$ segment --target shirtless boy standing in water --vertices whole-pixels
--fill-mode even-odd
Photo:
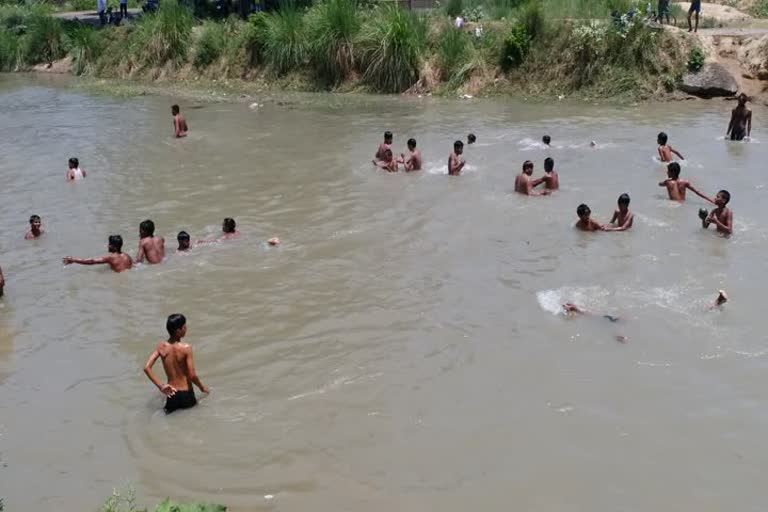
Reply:
[[[534,168],[534,164],[527,159],[523,164],[521,173],[515,178],[515,191],[524,195],[534,196],[547,195],[551,192],[547,190],[540,192],[535,191],[534,188],[546,180],[544,178],[540,178],[533,180],[531,178]]]
[[[545,173],[542,179],[545,185],[546,189],[551,191],[559,189],[559,177],[558,173],[554,169],[554,161],[551,157],[547,157],[544,162],[544,169]]]
[[[29,220],[30,226],[30,230],[25,235],[25,240],[30,240],[35,239],[40,237],[44,232],[41,226],[41,220],[40,216],[36,215],[32,215]]]
[[[374,156],[375,160],[380,161],[384,161],[386,151],[391,148],[393,140],[393,133],[387,130],[384,134],[384,142],[380,144]]]
[[[686,180],[679,179],[679,175],[681,170],[679,163],[673,162],[667,165],[668,171],[668,178],[665,180],[659,183],[659,186],[666,187],[670,200],[679,201],[685,201],[686,197],[686,190],[690,190],[707,201],[714,204],[714,200],[708,197],[699,191]]]
[[[168,317],[166,325],[169,336],[168,341],[161,341],[149,357],[144,366],[144,371],[147,376],[167,398],[164,409],[167,414],[179,409],[186,409],[194,406],[198,403],[194,392],[193,383],[204,393],[209,393],[209,389],[203,385],[196,373],[191,346],[181,341],[187,332],[186,320],[183,314],[173,314]],[[168,382],[164,384],[154,375],[152,368],[158,358],[161,358]]]
[[[666,163],[672,162],[672,154],[677,155],[681,160],[685,160],[684,159],[683,155],[669,145],[667,144],[668,140],[667,134],[663,132],[659,133],[657,138],[658,150],[659,157],[661,162]]]
[[[577,215],[579,219],[575,225],[575,228],[581,231],[586,231],[591,232],[603,230],[603,226],[595,220],[591,218],[591,210],[587,204],[580,204],[577,208]]]
[[[464,145],[462,141],[458,140],[454,142],[454,148],[453,152],[449,155],[448,164],[448,175],[453,176],[459,176],[465,165],[464,159],[460,157],[463,153],[463,149]]]
[[[700,209],[699,216],[702,221],[702,227],[707,230],[710,224],[715,224],[718,232],[727,236],[732,234],[733,228],[733,215],[731,210],[726,206],[730,200],[730,193],[726,190],[719,190],[714,201],[717,207],[708,214],[704,209]]]
[[[142,263],[145,257],[150,264],[154,264],[161,263],[164,257],[164,238],[158,236],[154,236],[155,226],[152,220],[145,220],[140,225],[139,231],[140,237],[138,252],[136,258],[137,263]]]
[[[67,257],[63,258],[63,263],[66,265],[73,263],[85,265],[108,264],[114,272],[121,272],[132,268],[132,261],[129,255],[121,252],[123,241],[121,235],[110,235],[108,242],[108,254],[100,258],[83,259],[79,258]]]
[[[624,193],[619,196],[617,203],[618,203],[618,207],[615,211],[609,224],[603,227],[603,231],[625,231],[631,228],[633,224],[633,213],[629,211],[630,197],[628,194]]]
[[[178,105],[173,105],[171,108],[172,112],[174,127],[174,134],[176,138],[186,137],[188,132],[188,126],[185,117],[180,113],[180,109]]]
[[[420,151],[416,149],[416,141],[414,138],[410,138],[407,143],[408,149],[410,154],[407,159],[405,154],[401,154],[402,162],[404,166],[406,172],[417,171],[422,170],[422,159]]]
[[[738,106],[732,110],[732,114],[726,134],[727,139],[730,133],[730,140],[740,141],[751,136],[752,112],[746,106],[748,97],[743,93],[738,96]]]
[[[393,154],[391,149],[386,149],[383,154],[383,158],[381,161],[373,160],[373,164],[377,167],[379,167],[391,173],[398,171],[398,160],[394,159]]]
[[[1,267],[0,269],[0,297],[2,297],[4,293],[4,287],[5,283]]]

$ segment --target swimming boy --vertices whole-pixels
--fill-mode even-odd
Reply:
[[[475,143],[476,141],[476,135],[472,133],[470,133],[467,138],[467,145],[471,145]]]
[[[145,257],[150,264],[154,264],[161,263],[164,257],[164,238],[154,235],[155,226],[152,220],[145,220],[140,225],[139,230],[140,240],[136,260],[137,263],[142,263]]]
[[[79,168],[79,161],[76,157],[71,157],[68,162],[68,168],[66,176],[66,181],[72,181],[86,177],[86,172]]]
[[[453,176],[459,176],[465,165],[465,161],[461,156],[463,153],[463,147],[464,145],[462,141],[458,140],[454,142],[454,146],[453,152],[449,155],[448,164],[448,175]]]
[[[602,227],[606,231],[625,231],[631,228],[633,224],[634,215],[629,211],[630,197],[628,194],[624,193],[618,197],[618,207],[615,211],[609,225]]]
[[[546,189],[551,191],[559,189],[559,177],[558,173],[554,169],[554,160],[549,157],[544,160],[544,169],[545,173],[542,179]]]
[[[41,220],[40,216],[36,215],[32,215],[29,220],[30,226],[30,231],[26,233],[24,239],[29,240],[34,239],[40,237],[44,232],[41,227]]]
[[[208,394],[210,389],[203,385],[196,373],[191,346],[187,343],[183,343],[182,338],[187,334],[186,318],[181,314],[173,314],[168,317],[166,326],[169,336],[168,340],[159,342],[156,348],[151,354],[144,366],[144,372],[150,380],[166,397],[166,403],[164,409],[167,414],[179,409],[191,408],[197,404],[193,384],[197,386],[202,392]],[[167,377],[167,383],[163,384],[153,373],[152,368],[159,357],[162,359],[162,364]]]
[[[404,166],[406,172],[417,171],[422,169],[422,159],[420,151],[416,147],[416,140],[412,138],[408,140],[407,144],[410,155],[406,160],[406,154],[401,154],[402,162]]]
[[[232,218],[225,218],[223,221],[222,228],[223,234],[221,238],[223,240],[230,239],[239,236],[239,232],[236,228],[236,221]]]
[[[730,193],[726,190],[720,190],[717,194],[714,201],[717,207],[712,210],[709,214],[703,209],[699,211],[699,216],[702,221],[702,227],[707,230],[710,224],[715,224],[718,232],[725,235],[731,235],[733,230],[733,215],[731,210],[726,206],[730,200]]]
[[[0,296],[1,298],[4,294],[4,286],[5,284],[4,277],[2,272],[2,268],[0,268]]]
[[[85,259],[69,257],[62,258],[65,265],[73,263],[85,265],[108,264],[114,272],[121,272],[132,268],[132,261],[129,255],[121,252],[123,241],[121,235],[111,235],[108,240],[108,254],[100,258]]]
[[[681,168],[678,162],[673,162],[668,164],[668,178],[665,180],[659,183],[659,186],[666,187],[670,200],[679,201],[685,201],[686,197],[686,190],[690,190],[704,199],[714,204],[715,201],[703,194],[694,187],[686,180],[679,179]]]
[[[178,245],[177,252],[187,252],[190,248],[190,235],[185,231],[180,231],[177,236]]]
[[[379,161],[383,161],[385,158],[385,154],[386,150],[391,149],[393,141],[393,133],[387,130],[384,134],[384,142],[380,144],[375,154],[375,160]]]
[[[544,135],[542,138],[542,140],[543,144],[547,147],[550,147],[551,139],[552,138],[548,135]]]
[[[701,0],[692,0],[690,6],[687,17],[689,28],[689,32],[697,32],[699,21],[699,17],[701,10]],[[691,20],[692,15],[695,11],[695,27],[696,28],[692,27]]]
[[[398,160],[394,159],[393,154],[391,149],[386,149],[384,152],[383,158],[381,161],[373,160],[373,164],[377,167],[379,167],[389,172],[398,172]]]
[[[604,228],[600,223],[591,218],[591,209],[585,204],[580,204],[577,208],[577,216],[579,217],[579,221],[575,225],[576,228],[582,231],[586,231],[591,232],[596,231],[600,231]]]
[[[669,145],[667,144],[668,138],[667,134],[663,132],[659,133],[657,138],[658,150],[659,157],[662,163],[667,163],[672,162],[672,155],[673,153],[678,156],[681,160],[685,160],[684,159],[683,155]]]
[[[743,92],[738,97],[738,106],[732,110],[732,114],[726,134],[727,139],[730,133],[730,140],[740,141],[751,136],[752,112],[746,106],[748,98]]]
[[[180,109],[178,105],[173,105],[171,108],[173,118],[174,132],[174,137],[179,138],[186,137],[188,133],[188,125],[184,116],[180,113]]]
[[[533,188],[544,182],[545,178],[540,178],[533,180],[531,178],[534,168],[534,164],[527,159],[523,164],[521,173],[516,176],[514,187],[516,192],[526,195],[532,196],[549,195],[550,190],[545,190],[541,192],[536,192]]]

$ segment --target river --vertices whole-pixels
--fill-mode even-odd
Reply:
[[[768,281],[768,233],[766,108],[755,107],[755,140],[750,144],[723,142],[731,101],[606,106],[564,102],[545,104],[500,99],[459,101],[425,98],[295,95],[250,110],[248,103],[180,103],[192,130],[187,140],[173,140],[168,97],[120,98],[91,94],[48,79],[0,76],[0,261],[7,283],[0,305],[0,493],[8,511],[95,511],[113,488],[132,483],[143,504],[166,497],[223,502],[233,510],[329,511],[518,510],[537,511],[766,510],[768,342],[759,321]],[[162,398],[140,370],[153,345],[165,337],[165,317],[184,312],[199,374],[212,391],[195,409],[164,415]],[[196,239],[216,235],[225,216],[237,219],[241,239],[202,247],[181,258],[169,250],[166,263],[114,275],[106,268],[62,265],[61,257],[104,255],[108,234],[123,234],[127,251],[135,256],[140,221],[152,218],[171,250],[182,228]],[[707,205],[691,194],[686,204],[668,202],[658,184],[666,172],[655,160],[657,133],[663,129],[686,158],[681,174],[710,195],[724,187],[731,191],[736,233],[728,240],[701,229],[696,210]],[[415,135],[426,162],[423,173],[387,175],[369,163],[386,128],[394,131],[397,153]],[[596,218],[607,222],[622,192],[631,194],[636,226],[627,233],[583,233],[574,231],[576,205],[586,201]],[[509,194],[523,160],[532,159],[539,176],[545,156],[554,157],[562,188],[551,197],[527,198]],[[469,168],[457,179],[443,175],[452,142],[472,131],[479,141],[464,151]],[[624,318],[619,322],[555,314],[566,300]],[[63,181],[69,156],[78,156],[89,177],[74,184]],[[30,214],[41,214],[46,234],[34,242],[23,239]],[[721,287],[732,298],[723,311],[706,311]],[[536,146],[544,132],[553,137],[551,150]],[[283,240],[275,249],[264,242],[273,235]]]

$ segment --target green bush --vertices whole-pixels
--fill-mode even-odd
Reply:
[[[0,71],[13,71],[16,67],[18,63],[19,53],[19,44],[18,37],[14,34],[7,30],[0,28]]]
[[[302,66],[308,55],[309,46],[306,35],[303,13],[297,9],[292,2],[283,2],[278,10],[267,15],[263,19],[264,23],[263,32],[263,46],[262,50],[264,59],[277,74],[281,75],[298,68]]]
[[[756,0],[753,5],[750,12],[755,17],[764,18],[768,17],[768,0]]]
[[[195,48],[194,65],[199,68],[206,67],[218,59],[222,54],[225,48],[227,41],[227,27],[224,23],[207,20],[203,24],[201,32]]]
[[[440,70],[442,79],[447,81],[451,79],[458,68],[465,64],[471,47],[471,43],[467,34],[463,31],[449,25],[445,27],[438,40],[437,47],[438,66]]]
[[[508,71],[521,65],[529,52],[531,39],[524,24],[519,22],[514,25],[505,39],[502,48],[500,65],[504,71]]]
[[[468,7],[464,9],[462,13],[462,17],[467,21],[472,22],[480,22],[485,17],[485,13],[481,5],[475,5],[477,6]]]
[[[311,61],[319,77],[328,83],[336,85],[348,77],[354,68],[354,41],[360,30],[361,22],[356,10],[353,0],[329,0],[316,6],[310,16],[310,32],[312,41],[311,50]]]
[[[24,43],[23,56],[25,62],[29,64],[46,63],[50,63],[64,56],[64,30],[59,19],[40,13],[34,13],[27,21],[27,30],[23,39]]]
[[[136,29],[130,36],[130,44],[131,52],[136,55],[139,63],[156,66],[168,63],[179,64],[186,59],[191,39],[193,20],[191,10],[175,1],[161,1],[159,9],[156,13],[143,16],[138,23]]]
[[[546,23],[545,12],[541,0],[530,0],[520,8],[516,15],[517,20],[524,28],[526,34],[530,40],[534,40],[543,35],[546,30]]]
[[[66,42],[68,50],[72,58],[72,69],[75,74],[80,75],[87,71],[91,65],[95,63],[101,53],[102,47],[102,42],[98,31],[90,26],[80,24],[66,34]]]
[[[370,19],[362,27],[358,41],[360,52],[359,64],[363,73],[362,79],[376,90],[384,92],[403,92],[418,80],[419,70],[424,49],[427,30],[425,22],[413,13],[391,5],[386,5],[376,9]]]
[[[453,19],[454,18],[461,15],[464,9],[463,0],[447,0],[444,9],[447,16]]]
[[[689,52],[687,62],[687,69],[692,72],[697,72],[701,70],[704,64],[705,56],[701,48],[697,47],[693,47]]]

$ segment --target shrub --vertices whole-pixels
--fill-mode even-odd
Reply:
[[[447,16],[453,19],[461,15],[464,9],[463,0],[447,0],[445,7],[445,12]]]
[[[98,32],[92,27],[85,25],[81,25],[73,28],[66,36],[66,42],[69,52],[72,57],[72,69],[75,74],[79,75],[85,72],[94,63],[101,53],[102,47],[102,42]]]
[[[504,40],[502,48],[500,65],[504,71],[508,71],[521,65],[529,51],[531,38],[528,34],[526,27],[523,23],[518,22],[511,28],[510,32]]]
[[[516,16],[518,22],[523,25],[526,33],[530,40],[534,40],[544,34],[546,30],[546,20],[541,0],[531,0],[521,7]]]
[[[757,0],[753,5],[750,12],[755,17],[764,18],[768,17],[768,0]]]
[[[328,83],[337,84],[346,79],[354,68],[354,46],[353,42],[360,30],[360,19],[357,14],[353,0],[328,0],[315,8],[315,12],[311,15],[310,30],[313,42],[311,48],[311,60],[315,69],[320,77]]]
[[[308,53],[308,44],[306,36],[303,15],[292,2],[287,1],[282,3],[278,10],[265,16],[263,20],[263,56],[265,60],[278,75],[284,74],[303,65]]]
[[[443,31],[438,39],[437,48],[438,65],[441,72],[441,76],[443,80],[450,80],[459,67],[466,63],[469,52],[470,46],[469,36],[463,31],[455,28],[449,25]]]
[[[64,31],[61,22],[57,19],[42,13],[36,13],[31,15],[27,22],[28,28],[24,38],[24,61],[30,64],[45,63],[50,63],[64,56],[64,47],[63,43],[64,35]]]
[[[194,65],[199,68],[206,67],[218,59],[222,54],[226,45],[227,39],[227,28],[225,23],[216,22],[208,20],[204,22],[195,50]]]
[[[384,92],[402,92],[417,81],[427,31],[425,23],[413,13],[391,5],[386,5],[376,9],[370,20],[362,27],[358,43],[360,50],[360,58],[359,63],[363,72],[363,80],[377,90]]]
[[[0,71],[13,71],[16,67],[18,63],[19,51],[19,46],[18,37],[7,30],[0,28]]]
[[[704,64],[705,56],[701,48],[697,47],[694,47],[690,49],[687,61],[687,69],[691,72],[695,73],[701,70]]]
[[[136,30],[131,34],[130,45],[132,52],[138,56],[139,62],[150,65],[162,65],[168,62],[177,64],[186,59],[192,32],[193,19],[190,9],[174,1],[160,2],[160,7],[156,13],[143,16],[139,22]]]
[[[478,5],[473,7],[465,8],[462,13],[462,17],[467,21],[472,22],[478,22],[482,20],[485,16],[485,14],[482,6]]]

